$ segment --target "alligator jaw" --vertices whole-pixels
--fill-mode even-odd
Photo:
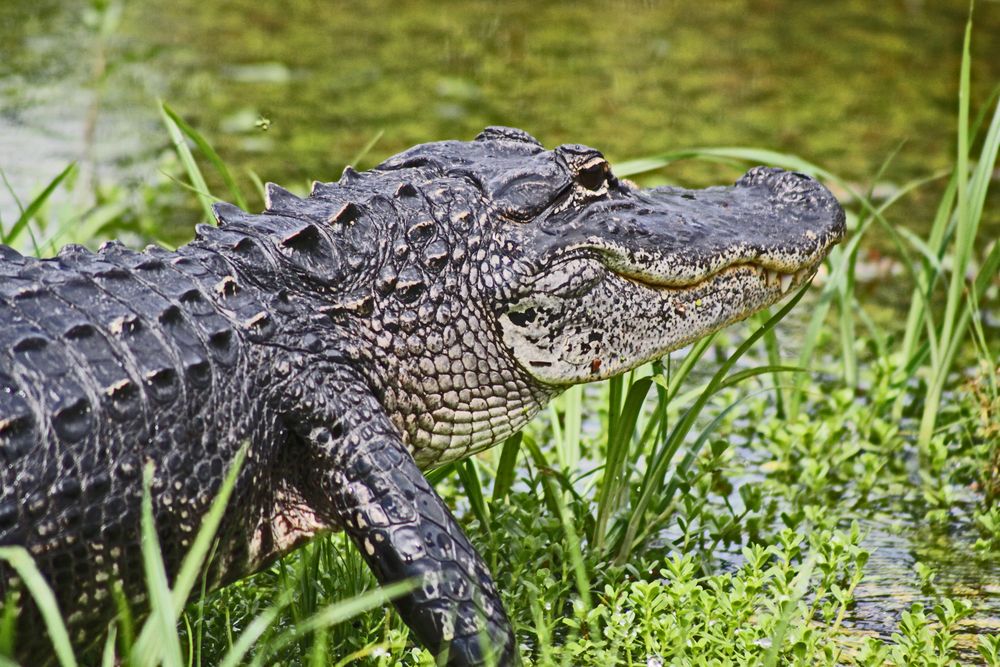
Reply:
[[[631,192],[629,197],[583,211],[578,227],[591,233],[585,243],[594,249],[611,271],[654,285],[684,287],[694,285],[733,265],[751,264],[780,281],[782,274],[792,275],[816,265],[844,235],[844,213],[832,195],[820,183],[802,174],[758,166],[750,171],[733,186],[692,190],[670,187]]]
[[[706,288],[721,274],[727,272],[748,270],[758,276],[760,281],[766,289],[774,291],[779,298],[793,289],[809,281],[815,274],[818,268],[818,263],[791,271],[768,268],[762,265],[754,263],[732,265],[712,274],[686,284],[670,283],[662,283],[647,279],[641,276],[631,276],[624,272],[615,272],[619,276],[624,279],[653,290],[677,291]]]
[[[578,260],[565,268],[567,274],[580,275],[603,271],[603,275],[590,290],[585,299],[565,299],[558,295],[536,296],[516,311],[500,319],[504,340],[525,369],[538,380],[546,384],[563,387],[580,382],[608,379],[666,354],[773,304],[812,279],[819,265],[819,261],[791,273],[782,273],[749,263],[728,266],[692,284],[677,286],[654,284],[616,273],[594,261]]]

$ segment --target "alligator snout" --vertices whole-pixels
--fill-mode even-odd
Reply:
[[[796,199],[800,196],[813,196],[819,191],[826,191],[821,184],[807,175],[799,172],[789,171],[773,167],[758,166],[752,168],[736,182],[737,187],[747,187],[759,185],[763,185],[779,196],[786,196]]]
[[[832,236],[837,241],[841,239],[845,231],[845,218],[839,204],[830,191],[818,181],[800,172],[788,171],[778,168],[759,166],[751,169],[735,183],[736,188],[765,188],[771,195],[771,205],[777,210],[790,210],[797,219],[807,219],[810,212],[815,214],[813,221],[818,228],[815,232]]]
[[[695,284],[731,266],[747,263],[768,271],[793,274],[812,269],[845,234],[844,212],[832,194],[819,182],[803,174],[767,167],[754,167],[731,186],[694,190],[670,186],[641,190],[632,189],[615,198],[592,205],[570,223],[558,227],[562,239],[568,247],[587,248],[597,252],[608,267],[618,273],[655,285],[680,287]]]

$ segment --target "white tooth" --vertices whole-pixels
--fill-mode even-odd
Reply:
[[[772,285],[776,278],[776,272],[765,268],[764,271],[765,284],[768,286]]]
[[[792,274],[781,274],[780,280],[781,292],[784,293],[788,291],[791,286],[793,278]]]

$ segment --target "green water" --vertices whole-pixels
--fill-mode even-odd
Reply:
[[[382,136],[360,167],[414,143],[441,138],[469,138],[487,124],[509,124],[526,128],[546,143],[581,142],[601,148],[615,161],[686,146],[753,145],[798,153],[852,179],[865,182],[897,147],[903,146],[884,180],[897,183],[946,167],[951,157],[960,48],[967,8],[966,0],[930,1],[578,2],[383,2],[126,0],[117,25],[82,0],[1,0],[0,5],[0,165],[20,190],[31,189],[51,177],[70,159],[93,158],[99,178],[141,177],[165,139],[154,104],[161,96],[210,137],[230,164],[284,184],[331,178],[377,134]],[[982,101],[1000,78],[1000,3],[980,2],[976,15],[973,76],[976,101]],[[701,184],[738,175],[733,167],[678,165],[668,173],[672,179]],[[917,229],[931,216],[935,193],[932,187],[905,208]],[[257,126],[262,116],[270,122],[267,132]],[[105,19],[106,29],[87,24]]]

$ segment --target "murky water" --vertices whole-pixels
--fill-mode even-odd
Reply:
[[[864,569],[864,577],[855,590],[852,605],[844,619],[843,628],[859,639],[870,636],[890,642],[898,631],[902,615],[916,603],[921,603],[928,618],[935,619],[933,610],[943,597],[966,602],[972,607],[970,615],[958,623],[955,632],[957,647],[964,661],[976,665],[981,659],[976,650],[979,635],[1000,633],[1000,559],[977,551],[974,545],[980,533],[970,521],[978,499],[970,489],[953,488],[956,500],[948,520],[943,524],[931,524],[924,515],[927,508],[912,489],[906,493],[900,485],[899,496],[887,495],[858,506],[850,499],[854,493],[849,481],[844,497],[849,506],[829,509],[844,531],[856,524],[862,533],[861,546],[871,555]],[[738,487],[745,483],[763,481],[761,467],[768,458],[744,443],[741,436],[729,436],[730,444],[737,450],[737,459],[747,466],[744,473],[731,480],[735,485],[728,499],[737,512],[743,507]],[[745,563],[739,545],[728,545],[717,553],[717,566],[723,570],[735,570]],[[927,586],[917,571],[918,563],[934,572],[932,582]],[[664,546],[677,537],[672,529],[663,533]]]
[[[530,130],[549,145],[568,141],[592,144],[618,161],[685,146],[754,145],[798,153],[852,179],[865,180],[898,147],[903,145],[885,178],[896,183],[945,167],[951,157],[960,48],[967,8],[965,0],[801,3],[793,0],[564,3],[524,2],[391,2],[384,0],[345,3],[172,0],[124,0],[117,22],[115,11],[98,12],[85,0],[1,0],[0,5],[0,164],[17,191],[30,193],[75,158],[93,162],[103,178],[148,174],[166,139],[156,111],[156,98],[164,98],[214,140],[226,160],[240,171],[251,168],[264,179],[287,183],[338,177],[340,168],[379,132],[382,137],[361,166],[422,140],[470,137],[488,123],[512,124]],[[973,75],[976,100],[983,100],[1000,77],[1000,4],[986,1],[977,6]],[[669,176],[699,184],[736,175],[733,168],[684,164]],[[925,226],[934,205],[933,186],[907,205],[915,227]],[[0,192],[0,210],[8,210],[10,195]]]
[[[936,601],[935,594],[967,601],[972,605],[974,613],[959,625],[959,640],[968,657],[973,657],[977,634],[1000,632],[1000,561],[978,558],[974,546],[976,531],[971,525],[955,525],[951,531],[930,530],[919,517],[902,515],[866,516],[862,524],[869,534],[863,543],[872,553],[864,579],[856,590],[856,605],[845,625],[859,632],[887,639],[898,623],[902,612],[908,610],[914,602],[922,602],[929,617]],[[932,568],[935,573],[932,590],[923,589],[913,566],[919,562]]]
[[[156,108],[161,97],[207,135],[245,183],[247,170],[283,184],[338,178],[340,168],[376,136],[381,136],[360,167],[417,142],[442,138],[470,138],[488,123],[524,127],[548,144],[582,142],[602,148],[615,161],[691,146],[752,145],[793,152],[863,183],[896,148],[900,151],[884,177],[886,187],[945,168],[952,158],[958,71],[967,0],[798,2],[794,0],[631,2],[345,2],[230,0],[130,0],[119,5],[79,0],[0,0],[0,166],[15,191],[25,195],[37,190],[73,159],[83,162],[85,178],[119,182],[150,177],[167,142]],[[947,545],[912,523],[897,531],[871,518],[869,545],[877,547],[853,622],[860,629],[885,635],[919,591],[911,568],[916,557],[937,567],[940,581],[995,612],[1000,606],[1000,564],[983,565],[967,558],[972,542],[958,534]],[[1000,2],[978,2],[974,33],[973,102],[982,102],[1000,77]],[[673,167],[668,177],[695,184],[732,179],[739,172],[730,166],[689,164]],[[898,216],[918,231],[927,228],[937,199],[933,185],[912,196]],[[984,226],[984,239],[1000,234],[1000,205],[994,192]],[[10,193],[0,187],[0,211],[9,222],[15,209]],[[191,220],[176,221],[185,234]]]

